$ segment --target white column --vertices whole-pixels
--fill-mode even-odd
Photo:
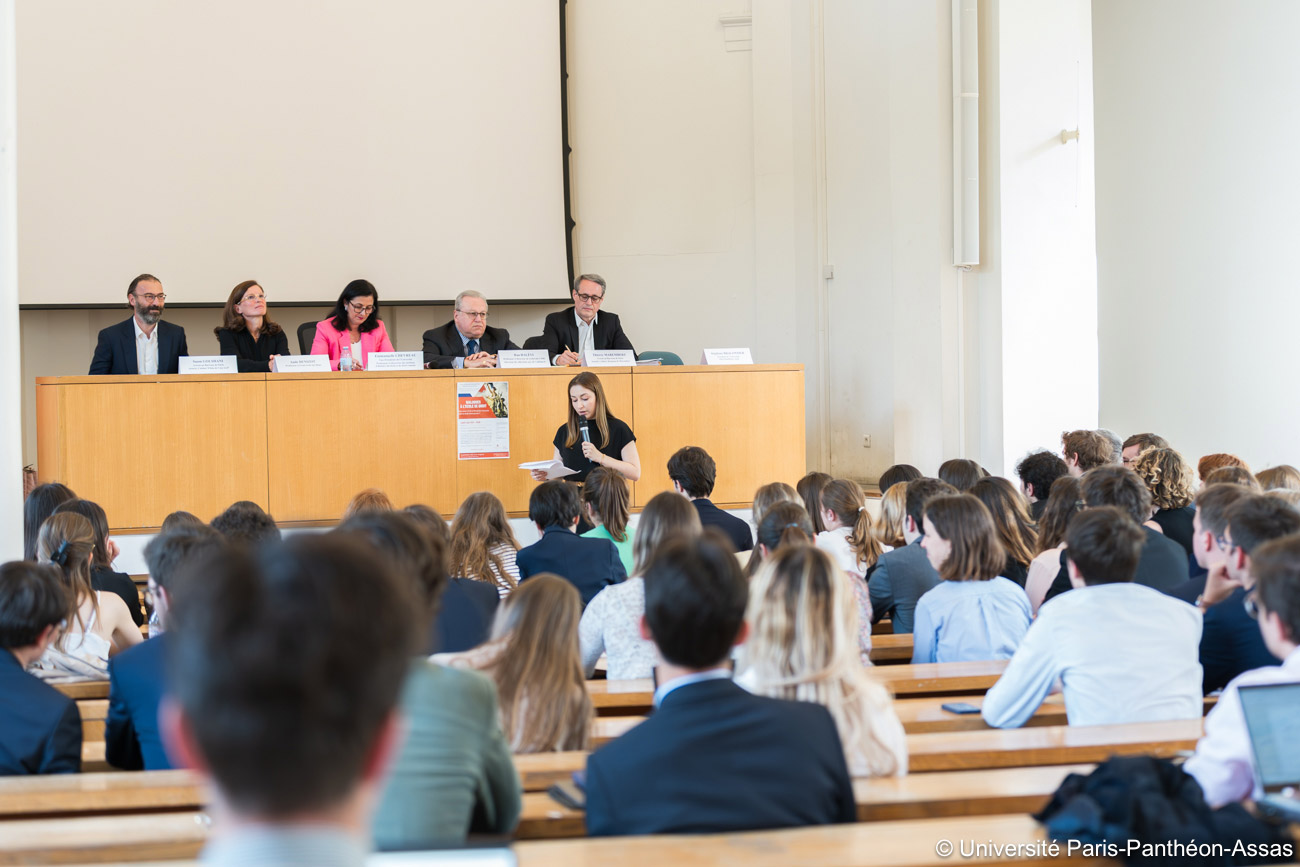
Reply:
[[[22,447],[21,426],[22,408],[18,297],[16,197],[16,77],[15,0],[0,0],[0,562],[22,557]]]

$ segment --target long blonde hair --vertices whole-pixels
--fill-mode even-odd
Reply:
[[[696,508],[684,497],[672,491],[664,491],[651,498],[642,511],[633,542],[633,576],[643,576],[654,555],[666,539],[679,535],[685,535],[693,538],[700,535],[703,529]]]
[[[512,588],[516,585],[515,579],[507,572],[499,556],[492,552],[492,548],[505,544],[517,551],[520,547],[513,534],[502,502],[491,492],[477,492],[467,497],[456,514],[451,527],[450,552],[448,556],[450,574],[456,577],[464,577],[497,586],[498,577]]]
[[[503,603],[493,623],[492,640],[501,642],[501,650],[485,670],[497,684],[502,725],[514,753],[529,753],[589,749],[593,705],[586,688],[579,647],[578,626],[581,615],[581,598],[573,585],[559,576],[543,572],[524,581]]]
[[[833,512],[841,523],[852,528],[847,541],[858,561],[865,569],[875,565],[882,552],[882,546],[874,532],[872,519],[867,509],[865,495],[858,483],[847,479],[834,479],[823,488],[820,495],[820,508]]]
[[[69,607],[68,619],[76,623],[78,632],[86,632],[86,624],[80,613],[81,606],[88,598],[95,618],[99,615],[98,599],[92,584],[90,572],[90,559],[95,547],[95,535],[93,526],[87,518],[75,512],[54,513],[42,524],[37,541],[38,561],[52,563],[59,567]],[[61,650],[67,630],[60,635],[57,645]]]
[[[979,480],[968,492],[984,503],[990,512],[999,538],[1008,556],[1017,563],[1027,567],[1034,558],[1037,541],[1037,532],[1031,519],[1024,495],[1005,478],[992,476]]]
[[[796,490],[785,482],[773,482],[761,486],[755,493],[752,504],[751,519],[755,526],[760,524],[768,510],[777,504],[783,502],[789,502],[803,506],[804,502]]]
[[[753,679],[755,693],[778,698],[814,702],[827,707],[836,723],[850,768],[857,774],[893,776],[906,774],[907,759],[901,727],[887,689],[871,677],[859,658],[857,608],[838,568],[826,553],[809,544],[780,547],[764,562],[753,579],[746,619],[751,627],[749,640],[743,645],[746,668],[744,676]]]
[[[903,481],[892,484],[882,497],[880,515],[875,526],[877,536],[883,544],[896,548],[904,546],[906,542],[904,531],[906,523],[906,493],[909,482]]]
[[[596,398],[595,407],[592,419],[586,421],[594,421],[600,442],[592,441],[602,448],[609,444],[610,439],[606,399],[602,385],[597,375],[589,371],[583,371],[570,380],[565,394],[570,394],[573,387],[578,386],[590,390]],[[572,448],[580,439],[580,429],[584,421],[574,409],[570,398],[566,430],[565,448]]]

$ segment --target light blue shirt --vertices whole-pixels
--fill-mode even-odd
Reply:
[[[460,332],[457,327],[456,331],[461,340],[466,356],[453,357],[452,362],[453,369],[463,369],[466,358],[469,354],[469,341],[473,338],[468,338]],[[481,338],[475,339],[478,343],[477,352],[481,347]]]
[[[914,649],[912,663],[918,663],[998,660],[1010,658],[1024,637],[1032,618],[1029,600],[1024,590],[1007,578],[997,577],[987,581],[943,581],[922,595],[916,606],[913,633]]]
[[[665,697],[673,691],[681,687],[700,682],[719,679],[730,679],[732,675],[731,669],[724,667],[720,667],[680,677],[659,686],[654,693],[653,700],[654,707],[658,708]]]
[[[363,867],[370,850],[369,842],[361,840],[338,828],[325,825],[305,825],[291,826],[265,825],[246,827],[226,835],[214,838],[202,851],[201,862],[212,867],[298,867]]]

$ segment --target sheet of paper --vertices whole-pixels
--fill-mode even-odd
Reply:
[[[216,356],[180,356],[179,361],[179,374],[213,374],[238,373],[237,360],[235,356],[218,355]]]
[[[700,363],[706,365],[753,365],[752,351],[747,347],[740,348],[724,348],[704,349],[702,355]]]
[[[603,366],[636,366],[635,354],[630,350],[587,350],[583,355],[583,365],[596,367]]]
[[[400,352],[370,352],[367,357],[367,371],[398,371],[419,370],[423,369],[423,353],[418,351]]]
[[[273,364],[273,372],[281,373],[292,372],[331,372],[330,360],[328,355],[322,354],[318,355],[280,355]]]
[[[549,354],[544,348],[537,350],[501,350],[497,354],[499,368],[547,368],[551,366]]]
[[[577,471],[565,467],[561,461],[555,460],[538,461],[520,463],[519,468],[526,471],[539,470],[545,471],[547,480],[556,479],[575,474]]]
[[[468,460],[508,458],[510,450],[508,397],[508,383],[504,381],[488,382],[474,382],[462,381],[457,383],[457,444],[458,460]]]

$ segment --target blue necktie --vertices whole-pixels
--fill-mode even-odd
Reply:
[[[470,339],[467,344],[467,355],[471,355],[475,354],[478,350],[478,341],[475,339]]]

